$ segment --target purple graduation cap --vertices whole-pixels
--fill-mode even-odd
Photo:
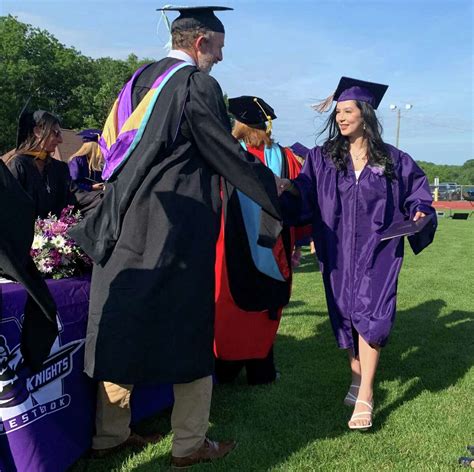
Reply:
[[[290,149],[297,155],[305,159],[307,159],[306,158],[310,151],[311,150],[299,142],[295,142],[294,144],[290,146]]]
[[[229,111],[239,122],[249,125],[259,125],[276,119],[277,117],[272,107],[266,103],[263,99],[253,96],[241,96],[228,99],[229,107]]]
[[[177,11],[181,14],[172,22],[171,29],[171,35],[175,32],[188,30],[198,28],[204,28],[217,33],[225,33],[224,27],[221,21],[215,16],[214,11],[220,11],[233,10],[233,8],[218,6],[197,6],[193,7],[185,6],[165,6],[156,10],[158,11],[167,12],[170,11]]]
[[[89,142],[98,142],[98,140],[101,134],[102,134],[102,130],[98,129],[85,129],[76,134],[81,137],[84,143]]]
[[[343,77],[341,78],[334,94],[319,103],[312,105],[312,108],[320,112],[328,111],[331,108],[333,100],[339,102],[349,100],[356,100],[368,103],[372,106],[374,110],[378,107],[389,86],[347,77]]]
[[[338,102],[348,100],[356,100],[368,103],[376,110],[388,88],[388,85],[379,84],[346,77],[342,77],[334,94],[334,100]]]

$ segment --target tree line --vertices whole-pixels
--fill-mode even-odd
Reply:
[[[59,116],[63,127],[69,129],[101,128],[119,91],[135,70],[153,59],[140,59],[131,53],[126,60],[107,58],[93,59],[82,54],[73,47],[66,47],[48,32],[21,22],[11,16],[2,16],[0,20],[0,75],[2,82],[0,89],[0,154],[12,149],[15,145],[18,114],[30,96],[30,108],[35,109],[45,109]]]
[[[0,75],[2,82],[0,89],[0,155],[15,147],[17,121],[19,113],[28,98],[31,97],[31,109],[41,108],[50,111],[59,116],[63,127],[68,129],[101,128],[122,86],[141,65],[153,61],[152,59],[140,59],[133,53],[124,60],[114,59],[109,57],[96,59],[85,56],[73,47],[67,47],[61,43],[49,32],[18,21],[14,16],[0,16]],[[432,183],[435,177],[439,177],[440,182],[456,182],[460,184],[474,184],[474,159],[466,161],[462,166],[436,164],[422,161],[418,162]]]
[[[474,158],[466,161],[463,165],[441,165],[423,161],[417,161],[417,164],[421,167],[428,177],[430,184],[434,184],[434,178],[438,177],[440,183],[456,183],[460,185],[474,185]]]

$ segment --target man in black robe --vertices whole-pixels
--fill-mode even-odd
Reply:
[[[214,310],[214,268],[221,207],[221,177],[247,195],[262,207],[261,242],[271,246],[278,234],[280,211],[272,172],[245,151],[233,137],[220,86],[209,74],[213,65],[223,59],[224,27],[213,13],[216,7],[180,9],[181,14],[172,24],[172,49],[168,57],[145,68],[133,83],[131,101],[134,110],[157,78],[180,61],[190,64],[174,74],[165,85],[155,104],[141,140],[121,167],[107,182],[103,200],[96,210],[73,230],[71,235],[94,260],[85,360],[86,374],[100,380],[96,435],[92,442],[98,456],[133,441],[136,445],[136,435],[130,435],[129,397],[133,384],[141,382],[165,382],[174,384],[175,402],[171,419],[173,432],[172,465],[178,468],[222,457],[235,447],[235,441],[213,442],[206,437],[212,391]]]

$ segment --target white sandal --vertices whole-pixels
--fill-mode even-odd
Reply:
[[[359,389],[360,385],[356,385],[352,384],[351,383],[350,388],[343,401],[344,404],[348,406],[355,406],[355,404],[357,400],[357,395],[353,394],[350,390],[352,388],[357,388],[357,390]]]
[[[359,403],[364,404],[370,410],[357,413],[353,413],[350,420],[349,419],[348,425],[349,429],[354,430],[360,430],[365,431],[372,427],[373,404],[362,400],[355,400],[355,404]],[[359,419],[367,419],[369,423],[365,425],[359,424],[361,425],[352,425],[349,423]],[[358,418],[364,415],[370,418]]]

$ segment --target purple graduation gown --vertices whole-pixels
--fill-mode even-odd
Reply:
[[[103,182],[100,171],[96,171],[94,170],[90,171],[87,156],[83,155],[84,156],[77,156],[71,159],[68,164],[70,176],[72,181],[75,182],[80,189],[88,192],[92,191],[92,182],[86,179],[91,179],[98,183]]]
[[[323,156],[322,148],[316,147],[310,151],[300,174],[294,182],[300,191],[301,199],[291,198],[287,191],[281,201],[290,223],[301,223],[311,221],[313,225],[313,234],[324,283],[329,314],[333,330],[340,348],[358,351],[356,331],[371,345],[385,346],[395,318],[396,306],[397,281],[403,258],[403,237],[381,242],[379,234],[393,224],[414,216],[417,210],[428,214],[433,213],[431,194],[426,176],[409,155],[387,144],[394,165],[397,179],[390,182],[379,168],[365,166],[357,182],[350,158],[347,172],[337,170],[331,159]],[[436,224],[433,223],[430,236],[424,239],[423,247],[432,241]],[[413,246],[415,253],[419,252],[422,248]]]

